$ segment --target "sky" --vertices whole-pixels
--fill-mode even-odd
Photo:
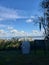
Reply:
[[[42,16],[42,12],[39,10],[41,10],[40,7],[40,0],[0,0],[0,38],[9,37],[23,36],[42,36],[44,31],[42,27],[42,29],[40,32],[39,27],[38,25],[40,24],[36,24],[33,22],[38,21],[37,18],[37,16]]]

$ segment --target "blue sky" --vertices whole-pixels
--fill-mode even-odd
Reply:
[[[40,0],[36,1],[38,0],[0,0],[0,37],[7,37],[20,36],[27,36],[25,35],[32,36],[40,35],[38,36],[43,35],[43,28],[40,32],[39,29],[38,24],[36,25],[34,25],[33,21],[34,23],[36,19],[36,15],[41,16],[42,14],[42,12],[40,10]]]

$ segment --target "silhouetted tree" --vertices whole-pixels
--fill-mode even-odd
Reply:
[[[43,17],[39,17],[40,22],[39,23],[39,27],[41,30],[41,26],[42,24],[45,31],[45,36],[46,34],[45,38],[48,39],[49,39],[49,0],[43,0],[42,3],[41,7],[43,8],[43,14],[44,12],[43,16],[44,15]]]
[[[43,10],[43,14],[44,16],[43,17],[39,17],[40,23],[39,22],[40,26],[39,24],[41,30],[41,24],[42,24],[45,31],[45,39],[46,51],[46,53],[48,49],[49,37],[49,0],[43,0],[41,6]]]

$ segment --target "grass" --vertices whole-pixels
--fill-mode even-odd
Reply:
[[[49,65],[49,52],[45,55],[43,51],[39,50],[38,49],[35,54],[34,51],[31,51],[30,54],[26,55],[24,55],[20,52],[22,51],[11,50],[9,51],[0,51],[0,65]]]

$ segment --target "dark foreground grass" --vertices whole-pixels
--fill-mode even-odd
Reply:
[[[0,51],[0,65],[49,65],[49,53],[48,51],[45,55],[44,52],[41,50],[39,50],[34,53],[34,51],[31,51],[30,54],[26,55],[24,55],[19,51],[13,50],[15,51]]]

